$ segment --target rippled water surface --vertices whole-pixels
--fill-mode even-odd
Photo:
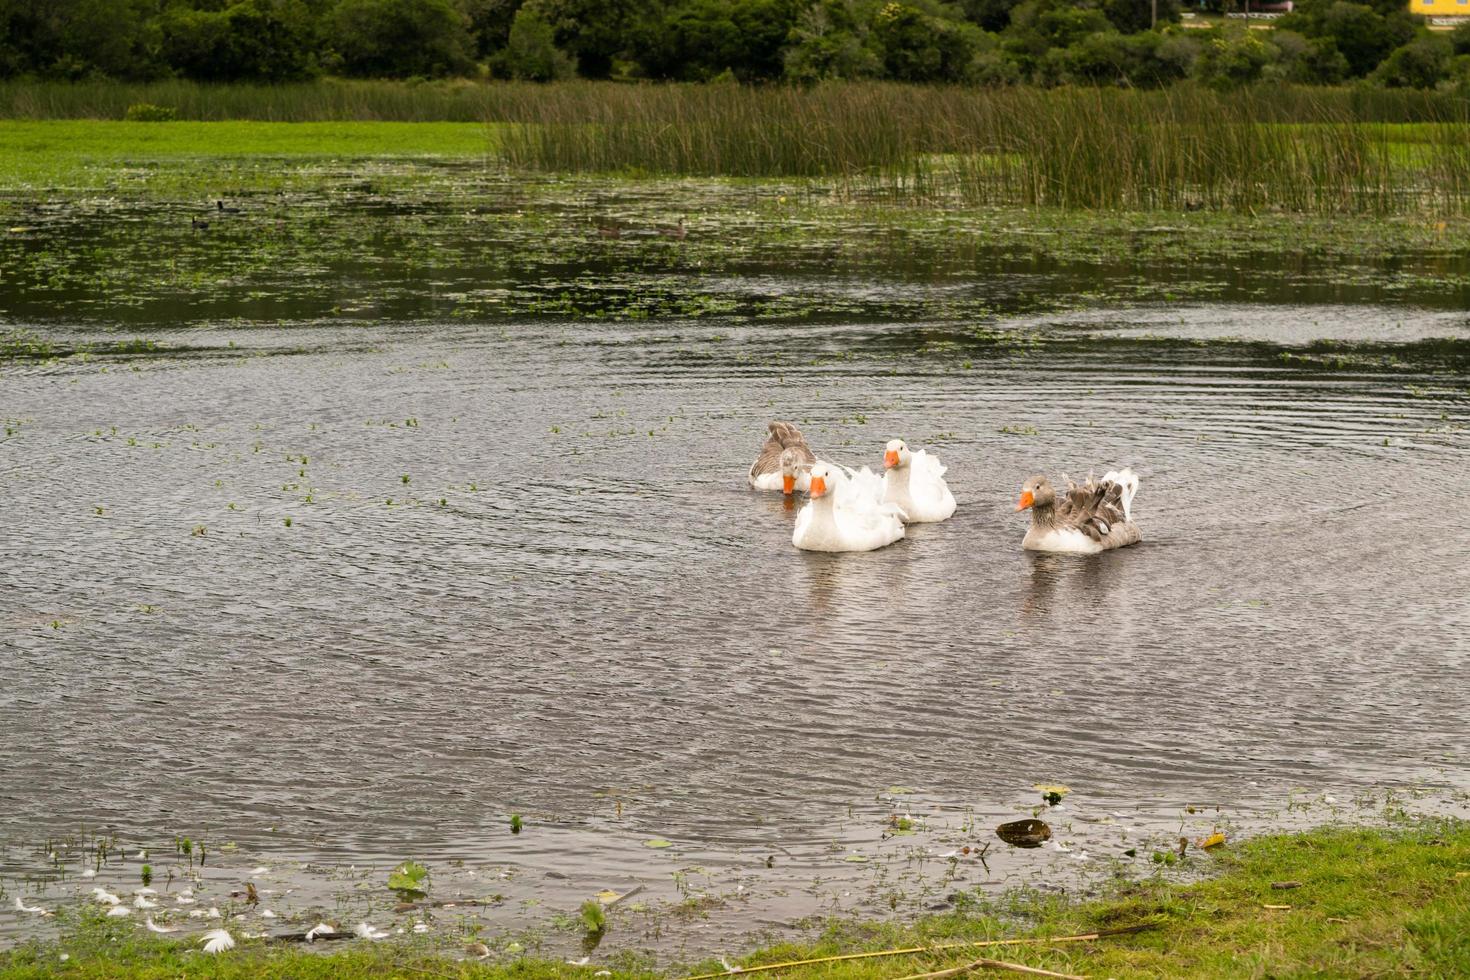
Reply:
[[[55,897],[72,887],[44,875],[40,842],[87,828],[162,849],[186,833],[301,871],[288,881],[326,902],[301,862],[382,870],[401,857],[421,856],[469,895],[477,872],[512,895],[492,924],[535,922],[531,895],[574,909],[578,896],[643,884],[658,896],[695,866],[745,928],[855,903],[808,882],[849,879],[877,904],[871,870],[847,859],[987,839],[995,820],[1030,815],[1034,782],[1070,785],[1078,835],[1099,859],[1129,847],[1128,825],[1172,839],[1184,805],[1209,805],[1244,823],[1290,795],[1410,784],[1467,791],[1470,552],[1470,317],[1444,297],[1365,299],[1352,284],[1294,301],[1286,279],[1268,297],[1084,298],[1097,276],[1156,281],[1138,270],[1014,269],[1015,257],[967,255],[962,267],[834,269],[825,257],[705,274],[667,242],[668,259],[597,253],[566,273],[574,281],[741,301],[709,316],[448,315],[432,310],[368,319],[350,312],[351,275],[273,286],[269,296],[190,307],[188,287],[139,286],[162,317],[137,320],[117,298],[73,282],[50,300],[39,281],[8,286],[6,325],[49,348],[0,363],[0,482],[6,497],[0,684],[0,868]],[[890,437],[940,454],[960,510],[877,553],[830,557],[792,549],[793,508],[743,483],[769,418],[795,419],[823,458],[876,467]],[[1138,470],[1141,546],[1089,559],[1025,554],[1013,499],[1029,473],[1082,475],[1121,464]],[[767,316],[751,305],[780,296],[854,298],[862,314]],[[923,840],[882,839],[891,811],[925,818]],[[1041,880],[1046,862],[1001,855],[998,879]],[[116,231],[82,222],[56,230],[53,243]],[[422,282],[406,306],[439,302]],[[525,814],[528,832],[510,835],[508,814]]]

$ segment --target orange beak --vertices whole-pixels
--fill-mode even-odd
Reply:
[[[813,498],[818,498],[824,496],[827,490],[824,478],[813,476],[810,482],[809,496]]]
[[[884,461],[885,468],[893,468],[899,466],[899,455],[897,451],[889,450],[885,452]]]
[[[1023,491],[1020,496],[1019,501],[1015,509],[1017,512],[1030,508],[1034,505],[1034,497],[1031,491]]]
[[[793,494],[795,487],[795,474],[783,475],[783,494],[788,496]]]

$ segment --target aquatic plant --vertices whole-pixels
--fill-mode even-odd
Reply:
[[[390,873],[387,884],[390,889],[409,896],[426,894],[428,887],[428,869],[420,863],[410,860],[405,860],[393,869]]]
[[[581,922],[588,933],[597,934],[605,932],[607,925],[606,912],[602,903],[595,899],[590,899],[582,903],[580,910]]]

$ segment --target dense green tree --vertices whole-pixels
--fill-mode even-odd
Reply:
[[[896,80],[918,82],[959,81],[966,77],[977,46],[973,28],[960,22],[943,20],[903,3],[889,2],[879,10],[873,20],[872,33],[882,51],[882,57],[887,76]]]
[[[1196,66],[1196,75],[1205,84],[1218,89],[1228,89],[1255,82],[1261,78],[1265,68],[1272,60],[1275,50],[1256,37],[1254,31],[1238,36],[1220,35],[1212,38],[1204,45]]]
[[[1022,0],[961,0],[961,7],[966,18],[984,30],[991,32],[1000,32],[1010,25],[1012,11]]]
[[[691,81],[709,80],[729,70],[740,81],[772,80],[781,77],[784,68],[783,49],[797,21],[799,8],[795,0],[686,0],[667,9],[662,17],[649,23],[644,42],[640,46],[639,59],[650,76]]]
[[[784,77],[791,81],[806,83],[828,79],[853,79],[883,76],[883,62],[869,42],[868,22],[858,13],[853,0],[819,0],[800,13],[789,37],[784,56]]]
[[[65,79],[104,77],[145,80],[168,74],[168,67],[160,52],[161,35],[157,24],[157,0],[0,0],[0,66],[9,74],[26,74]]]
[[[544,0],[544,14],[553,26],[557,47],[575,57],[582,76],[592,78],[608,78],[615,60],[628,57],[647,34],[645,25],[660,19],[667,4],[660,0]]]
[[[1011,25],[1004,34],[1001,47],[1006,56],[1014,62],[1021,77],[1042,84],[1056,84],[1065,80],[1067,61],[1065,55],[1052,51],[1070,47],[1090,35],[1111,30],[1111,24],[1099,10],[1065,5],[1055,0],[1027,0],[1012,10]]]
[[[502,50],[508,45],[513,21],[524,0],[459,0],[460,7],[468,19],[468,27],[472,41],[472,51],[476,58],[486,58]]]
[[[1060,73],[1057,80],[1085,84],[1113,84],[1130,87],[1151,88],[1162,86],[1187,77],[1198,53],[1192,39],[1181,45],[1156,32],[1144,32],[1128,35],[1113,31],[1090,34],[1071,47],[1052,49],[1060,54],[1052,69]]]
[[[451,0],[341,0],[332,16],[333,39],[346,73],[363,76],[409,77],[435,77],[463,73],[472,67],[467,17]]]
[[[1374,80],[1386,86],[1423,89],[1432,88],[1448,77],[1454,50],[1451,40],[1442,36],[1427,34],[1415,39],[1393,51],[1376,69],[1373,76]]]
[[[1349,2],[1345,0],[1304,0],[1299,9],[1278,21],[1279,28],[1298,32],[1309,38],[1330,37],[1347,62],[1349,75],[1355,77],[1367,76],[1391,51],[1411,41],[1416,32],[1416,21],[1401,5],[1385,14],[1368,4]]]
[[[1348,64],[1332,37],[1318,37],[1309,39],[1293,31],[1280,29],[1272,31],[1270,43],[1279,53],[1273,65],[1269,66],[1266,77],[1281,81],[1299,84],[1337,84],[1345,78],[1349,70]]]
[[[1118,31],[1128,34],[1155,29],[1154,17],[1157,16],[1157,27],[1179,22],[1181,13],[1179,0],[1102,0],[1100,6],[1103,13]]]
[[[1467,18],[1450,32],[1448,36],[1455,55],[1470,55],[1470,18]]]
[[[545,17],[537,0],[530,0],[515,13],[504,49],[495,56],[497,73],[510,78],[543,82],[571,78],[576,74],[576,61],[555,46],[553,28]]]
[[[240,0],[220,10],[196,10],[178,5],[167,10],[160,21],[165,58],[176,71],[188,77],[212,81],[250,80],[273,81],[301,80],[318,73],[317,52],[320,44],[316,15],[300,0]]]

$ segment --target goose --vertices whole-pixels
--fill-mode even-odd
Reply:
[[[1131,502],[1139,484],[1138,476],[1126,468],[1120,471],[1109,471],[1098,481],[1091,477],[1080,487],[1070,482],[1067,492],[1059,497],[1044,475],[1034,475],[1023,484],[1016,511],[1031,509],[1033,519],[1022,543],[1025,550],[1078,554],[1093,554],[1137,543],[1142,537],[1131,517]]]
[[[833,552],[856,552],[873,550],[887,546],[903,538],[905,534],[901,511],[895,505],[882,503],[879,498],[880,480],[865,467],[847,476],[831,465],[818,460],[810,471],[809,502],[798,514],[792,539],[793,545],[802,550]]]
[[[955,512],[956,502],[943,477],[946,469],[936,456],[930,455],[923,450],[912,453],[903,440],[894,439],[886,444],[884,458],[884,502],[894,504],[904,511],[907,523],[928,523],[945,521]]]
[[[749,472],[748,483],[755,489],[765,491],[780,490],[788,496],[797,490],[807,492],[810,480],[809,469],[816,461],[801,432],[793,423],[778,420],[768,423],[768,436]]]

